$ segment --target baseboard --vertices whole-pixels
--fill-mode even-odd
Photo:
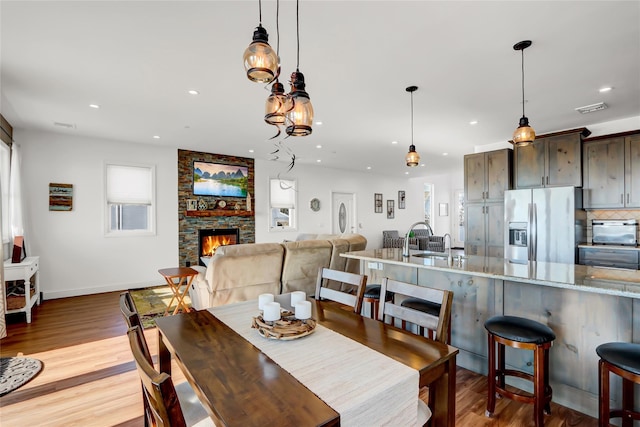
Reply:
[[[161,280],[157,280],[155,281],[124,283],[87,288],[50,291],[45,291],[41,292],[44,301],[46,300],[79,296],[118,291],[125,291],[130,289],[145,288],[152,286],[158,286],[163,284]]]

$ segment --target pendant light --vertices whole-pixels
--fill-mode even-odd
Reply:
[[[416,152],[415,147],[413,140],[413,93],[419,88],[416,86],[410,86],[406,88],[406,92],[410,92],[411,96],[411,143],[408,154],[406,156],[406,165],[409,167],[413,167],[418,166],[420,159],[420,155]]]
[[[528,118],[525,115],[524,77],[524,49],[528,48],[533,43],[529,40],[527,40],[516,43],[512,49],[521,51],[522,61],[522,109],[523,111],[522,116],[519,121],[519,127],[514,131],[513,138],[514,144],[518,146],[524,146],[529,144],[535,140],[535,132],[533,128],[529,126]]]
[[[304,75],[299,70],[299,54],[300,50],[299,35],[299,0],[296,0],[296,7],[297,44],[297,57],[296,70],[291,76],[291,91],[289,95],[293,103],[292,108],[287,112],[286,116],[289,124],[286,129],[286,133],[290,136],[306,136],[312,133],[312,124],[314,112],[309,96],[305,89]]]
[[[265,114],[264,118],[265,122],[271,125],[278,126],[285,124],[286,114],[291,108],[292,103],[289,97],[285,93],[283,84],[279,82],[278,78],[279,72],[278,68],[278,72],[272,85],[271,92],[266,101],[265,106]],[[276,13],[277,47],[276,53],[279,59],[279,0],[277,0]],[[280,131],[278,127],[278,133],[276,137],[280,135]]]
[[[261,26],[261,0],[259,0],[259,25],[254,31],[252,43],[246,49],[243,56],[245,70],[248,78],[252,81],[262,83],[269,83],[275,78],[278,67],[278,57],[271,47],[268,43],[268,36],[267,31]]]

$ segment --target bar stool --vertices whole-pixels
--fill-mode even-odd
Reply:
[[[379,284],[366,285],[363,300],[363,306],[365,302],[370,304],[370,318],[377,320],[378,314],[378,308],[380,299],[381,285]],[[388,299],[390,301],[393,297],[392,293]]]
[[[486,416],[492,416],[495,410],[496,398],[496,393],[509,399],[525,403],[533,403],[535,427],[540,427],[544,425],[543,413],[550,413],[550,404],[552,397],[552,390],[549,384],[549,350],[556,337],[553,331],[547,326],[532,320],[514,316],[494,316],[485,322],[485,328],[488,332],[488,361],[489,365],[488,382],[488,396]],[[514,348],[534,351],[533,375],[517,370],[505,369],[505,346],[509,346]],[[505,376],[514,376],[533,382],[533,395],[507,391],[505,384]],[[496,343],[498,348],[497,353],[497,369],[496,366]]]
[[[401,302],[401,306],[427,313],[437,317],[439,315],[441,308],[441,304],[416,298],[407,298]],[[448,329],[446,345],[451,343],[451,326]],[[435,339],[435,334],[433,330],[428,330],[428,338]],[[424,328],[418,325],[418,335],[424,335]],[[406,323],[403,319],[401,328],[406,329]],[[451,323],[451,319],[449,318],[449,326]]]
[[[640,420],[640,412],[634,410],[634,384],[640,384],[640,344],[620,342],[604,343],[595,349],[600,358],[599,365],[599,426],[608,427],[610,418],[622,417],[622,427],[631,427],[634,420]],[[622,409],[610,410],[610,372],[622,377]]]

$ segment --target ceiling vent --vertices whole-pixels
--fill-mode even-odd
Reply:
[[[54,126],[57,126],[67,128],[76,128],[75,124],[59,122],[53,122]]]
[[[608,108],[608,107],[604,102],[600,102],[598,103],[581,107],[575,108],[576,111],[582,114],[585,114],[601,110]]]

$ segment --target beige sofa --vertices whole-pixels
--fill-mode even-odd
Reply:
[[[201,309],[254,299],[263,293],[283,293],[299,290],[305,291],[309,296],[314,294],[317,275],[320,267],[328,267],[334,269],[359,273],[359,263],[340,256],[341,253],[366,249],[366,240],[362,235],[354,234],[337,236],[303,234],[295,241],[279,243],[264,243],[232,245],[219,247],[206,268],[202,267],[193,267],[200,272],[192,283],[189,292],[193,309]],[[334,283],[329,286],[340,288],[340,284]]]

